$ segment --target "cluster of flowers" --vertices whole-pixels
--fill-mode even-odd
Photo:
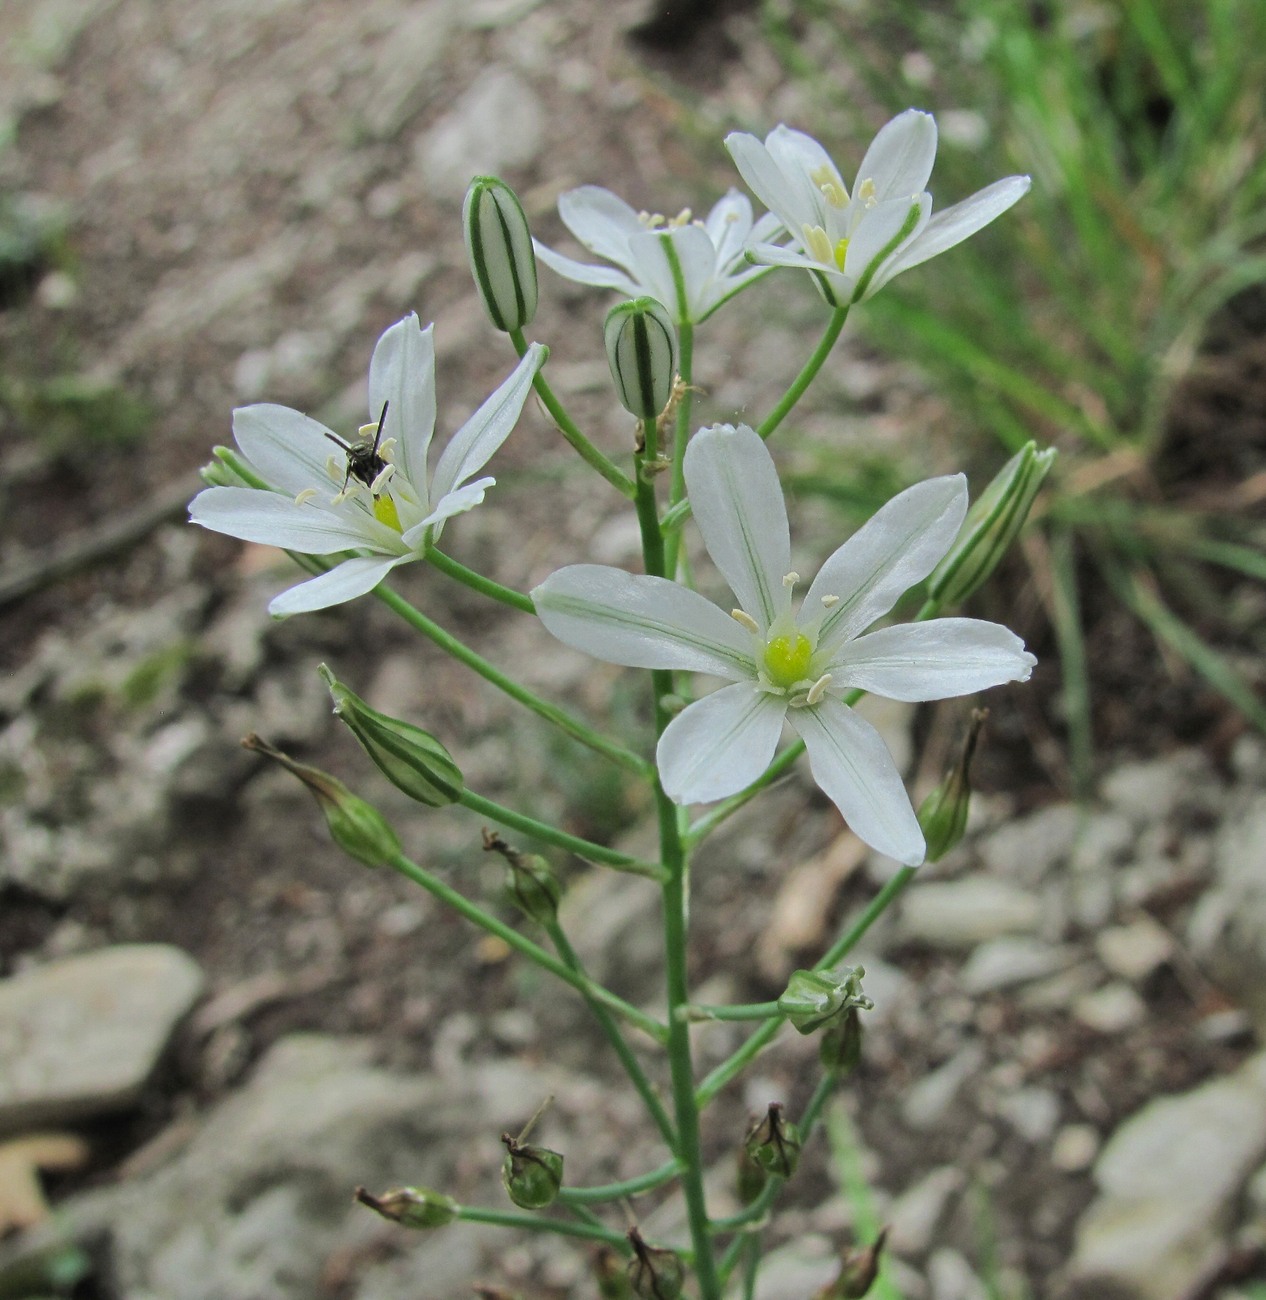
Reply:
[[[559,199],[561,220],[583,246],[610,265],[583,264],[533,242],[514,193],[491,179],[473,184],[463,217],[477,285],[494,323],[522,343],[520,364],[455,435],[429,472],[428,456],[436,415],[432,332],[411,315],[388,328],[374,349],[369,372],[369,422],[351,444],[302,413],[268,403],[235,410],[232,429],[250,474],[203,490],[190,506],[194,522],[235,537],[340,562],[275,598],[269,609],[280,616],[327,607],[369,592],[399,564],[425,556],[448,519],[481,502],[493,478],[476,476],[510,434],[548,353],[521,340],[537,306],[535,258],[571,280],[616,291],[642,308],[612,314],[607,331],[608,356],[624,404],[642,419],[654,419],[669,398],[675,360],[674,326],[695,325],[776,265],[803,268],[835,310],[863,300],[900,273],[957,244],[1014,204],[1028,190],[1028,177],[1009,177],[934,216],[926,187],[937,145],[933,117],[911,109],[885,125],[866,152],[851,193],[825,150],[808,136],[780,125],[763,141],[735,132],[725,142],[745,182],[771,211],[756,221],[748,198],[731,189],[701,222],[641,215],[607,190],[583,186]],[[553,636],[598,658],[622,665],[710,674],[730,683],[686,706],[660,737],[656,763],[665,792],[680,804],[712,801],[738,792],[767,770],[787,720],[805,741],[814,777],[863,841],[909,865],[923,861],[924,838],[892,758],[878,733],[843,698],[858,689],[909,702],[941,699],[1028,677],[1035,658],[1001,625],[960,617],[869,630],[907,590],[946,564],[967,517],[967,489],[962,475],[927,480],[900,494],[827,559],[795,611],[787,514],[774,462],[761,436],[745,425],[699,430],[686,449],[683,481],[705,546],[739,603],[729,613],[680,582],[599,565],[573,565],[551,575],[531,593],[537,614]]]

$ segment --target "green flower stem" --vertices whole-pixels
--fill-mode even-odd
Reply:
[[[696,1102],[689,1026],[676,1012],[690,1001],[686,967],[688,862],[677,808],[666,795],[657,777],[655,783],[661,862],[670,875],[662,886],[668,1026],[667,1043],[677,1135],[676,1152],[682,1164],[681,1183],[694,1252],[695,1273],[700,1300],[721,1300],[722,1291],[713,1254],[704,1192],[698,1106]],[[636,508],[641,532],[645,573],[661,577],[665,575],[664,543],[652,486],[642,471],[641,459],[638,455]],[[671,719],[663,702],[674,690],[673,673],[667,670],[651,670],[656,736],[661,735]],[[648,451],[653,448],[654,430],[646,429]]]
[[[586,438],[569,416],[539,369],[532,383],[540,399],[563,436],[584,460],[626,498],[633,499],[636,490],[631,479]],[[526,353],[528,345],[521,329],[510,331],[510,337],[520,357]]]
[[[535,607],[530,597],[526,594],[504,586],[472,570],[432,546],[426,553],[426,559],[437,569],[483,595],[526,613],[535,614]]]
[[[582,994],[613,1011],[660,1043],[666,1043],[671,1035],[664,1024],[623,1000],[586,976],[572,969],[549,952],[493,916],[401,853],[389,859],[388,864],[400,874],[416,883],[478,927],[495,936]]]
[[[678,344],[680,393],[676,407],[669,496],[670,507],[685,500],[684,455],[689,441],[693,399],[693,323],[685,322],[679,325]],[[681,534],[678,528],[665,537],[666,573],[676,577],[679,572],[679,558],[681,547]]]
[[[596,1000],[587,998],[592,1012],[659,1130],[670,1151],[676,1152],[678,1145],[677,1135],[672,1122],[656,1091],[611,1013]],[[630,1188],[625,1184],[616,1185],[622,1189],[610,1195],[602,1195],[607,1189],[575,1189],[577,1200],[605,1200],[656,1186],[676,1174],[680,1163],[675,1159],[648,1177],[659,1180]],[[588,979],[581,962],[560,925],[556,921],[545,928],[562,961],[577,974]]]
[[[624,1235],[600,1224],[580,1223],[522,1213],[477,1207],[460,1206],[456,1217],[462,1221],[482,1223],[537,1232],[552,1233],[604,1242],[618,1249],[625,1255],[629,1254],[628,1243]]]
[[[714,1005],[690,1004],[677,1009],[677,1015],[688,1022],[721,1021],[741,1021],[763,1019],[779,1014],[779,1005],[777,1001],[754,1004]]]
[[[786,1180],[773,1174],[754,1201],[744,1211],[727,1219],[716,1221],[713,1225],[714,1231],[721,1232],[755,1226],[739,1232],[721,1260],[720,1269],[723,1278],[727,1280],[750,1239],[756,1238],[777,1195]],[[838,1082],[838,1073],[828,1071],[820,1079],[798,1123],[803,1140],[807,1142],[817,1125],[822,1109]]]
[[[501,825],[568,851],[583,859],[623,872],[662,882],[666,877],[665,871],[657,864],[641,860],[573,835],[465,789],[458,802],[463,806]]]
[[[800,399],[822,367],[843,330],[849,311],[849,306],[835,308],[822,337],[816,348],[786,392],[763,422],[757,428],[758,435],[766,439],[774,432]]]
[[[447,653],[509,696],[572,737],[641,777],[649,779],[655,771],[652,764],[595,731],[560,708],[542,699],[504,674],[385,585],[380,584],[373,592],[377,597],[413,627],[421,632]]]
[[[606,1185],[590,1187],[563,1187],[559,1193],[559,1201],[568,1205],[610,1202],[649,1191],[659,1187],[677,1177],[681,1170],[681,1163],[674,1158],[658,1168],[638,1177]]]
[[[706,1107],[719,1091],[738,1074],[778,1033],[784,1022],[784,1016],[776,1015],[766,1020],[737,1051],[714,1069],[700,1084],[695,1097],[699,1106]],[[826,969],[832,967],[855,946],[878,917],[904,889],[916,873],[917,868],[903,867],[879,892],[865,910],[862,915],[815,965],[814,969]]]
[[[754,1300],[756,1284],[759,1272],[762,1255],[762,1248],[759,1233],[753,1232],[745,1235],[745,1243],[743,1253],[743,1300]]]

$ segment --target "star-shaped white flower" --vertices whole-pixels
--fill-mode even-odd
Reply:
[[[924,839],[899,773],[880,735],[840,698],[854,687],[902,701],[934,701],[1029,677],[1035,659],[1007,627],[984,621],[952,617],[865,631],[891,609],[902,593],[926,577],[955,540],[967,508],[963,475],[929,479],[899,494],[828,558],[794,614],[788,519],[774,463],[762,439],[749,427],[720,425],[697,432],[685,454],[688,493],[706,548],[740,603],[731,614],[679,583],[599,565],[572,565],[553,574],[531,593],[543,624],[559,639],[606,661],[628,666],[705,672],[731,683],[691,704],[664,729],[656,758],[663,788],[678,804],[705,802],[735,794],[761,775],[772,759],[786,720],[806,743],[813,777],[863,841],[910,866],[924,860]]]
[[[327,572],[289,589],[270,602],[270,613],[281,616],[325,608],[370,592],[396,565],[420,558],[448,519],[480,503],[494,478],[471,479],[500,447],[518,419],[547,350],[534,343],[513,372],[452,438],[429,476],[427,458],[436,416],[432,325],[422,330],[414,313],[386,329],[374,348],[369,375],[369,407],[372,424],[362,427],[359,440],[349,444],[306,415],[280,405],[262,404],[235,409],[232,430],[243,455],[274,491],[243,487],[212,487],[200,493],[190,505],[191,521],[237,538],[312,555],[357,552]]]
[[[932,115],[910,108],[887,123],[877,134],[862,160],[851,195],[829,155],[814,138],[779,124],[762,143],[750,134],[735,132],[724,141],[744,181],[779,220],[793,241],[784,246],[752,238],[748,254],[758,263],[799,267],[809,270],[826,300],[837,307],[870,297],[896,275],[958,244],[1010,208],[1031,188],[1029,176],[1009,176],[933,216],[931,196],[925,189],[937,150],[937,128]]]
[[[615,194],[596,186],[586,186],[561,194],[558,205],[561,220],[584,247],[615,266],[589,265],[569,258],[533,241],[538,258],[558,273],[576,282],[615,290],[631,298],[648,295],[663,303],[678,324],[702,321],[746,285],[767,272],[765,268],[751,266],[744,253],[749,242],[770,239],[779,228],[778,219],[769,214],[754,222],[750,201],[735,189],[730,190],[702,221],[692,220],[688,210],[671,219],[637,212]],[[681,270],[680,282],[675,274],[674,259]]]

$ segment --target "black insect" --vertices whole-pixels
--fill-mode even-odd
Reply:
[[[349,481],[353,476],[370,488],[388,464],[378,453],[389,403],[384,401],[373,442],[366,440],[350,443],[327,431],[325,435],[345,452],[347,468],[342,490],[346,490]]]

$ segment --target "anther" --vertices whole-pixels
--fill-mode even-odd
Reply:
[[[834,259],[832,246],[830,240],[822,226],[810,226],[806,223],[802,227],[802,240],[807,250],[814,260],[822,263],[833,264]]]
[[[295,496],[295,505],[304,505],[311,501],[319,495],[317,489],[312,486],[301,491]]]
[[[832,595],[828,594],[821,597],[821,602],[825,609],[830,609],[840,601],[839,595]]]
[[[396,468],[394,464],[386,464],[370,485],[371,494],[376,497],[380,495],[387,484],[394,475]]]
[[[810,688],[805,697],[805,704],[809,706],[815,705],[820,701],[832,679],[832,675],[828,673],[822,675]]]
[[[752,617],[740,608],[736,608],[731,611],[731,617],[742,626],[751,632],[760,635],[760,627]]]
[[[795,571],[791,571],[782,577],[782,584],[790,590],[800,581],[800,575]]]
[[[327,458],[325,465],[326,471],[330,478],[336,482],[341,480],[344,476],[346,467],[344,463],[340,463],[332,453]]]
[[[858,197],[868,209],[874,207],[877,203],[877,188],[872,178],[867,178],[858,185]]]

